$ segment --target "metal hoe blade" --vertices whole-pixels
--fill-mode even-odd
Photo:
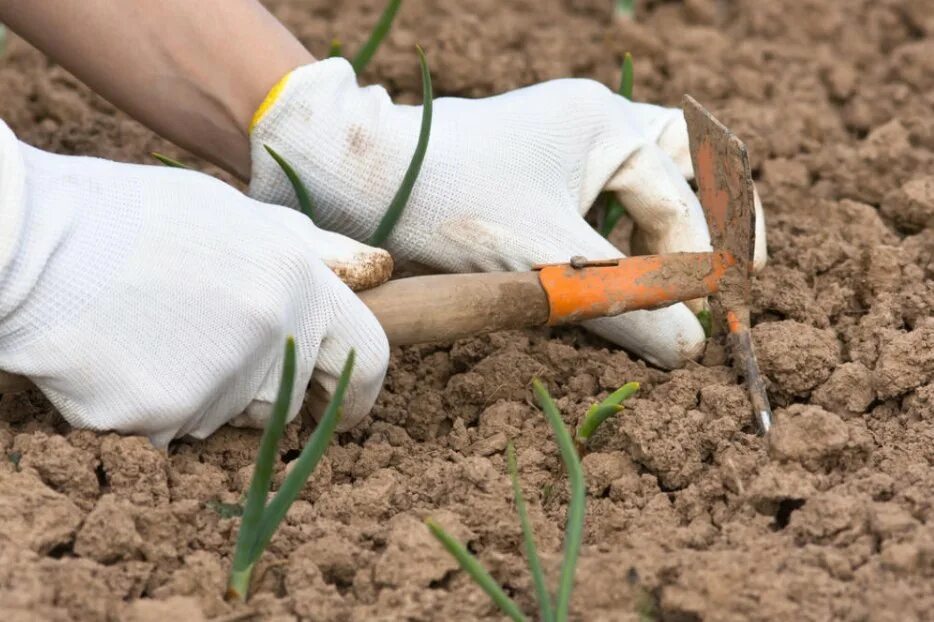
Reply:
[[[715,332],[722,334],[726,329],[730,338],[734,364],[745,380],[760,434],[766,434],[772,426],[772,414],[763,379],[760,373],[749,330],[750,279],[754,247],[755,216],[753,183],[746,146],[692,97],[684,95],[683,109],[688,128],[691,155],[702,206],[705,213],[714,250],[729,252],[736,261],[722,278],[718,296],[710,300]]]

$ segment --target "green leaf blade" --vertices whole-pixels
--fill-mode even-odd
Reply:
[[[622,67],[620,85],[617,93],[632,102],[634,76],[633,56],[628,51],[624,56]]]
[[[319,423],[264,513],[258,529],[257,544],[254,562],[266,547],[277,529],[329,446],[341,415],[341,408],[349,383],[355,360],[355,350],[350,350],[333,394]]]
[[[294,337],[289,336],[286,341],[282,377],[277,397],[272,412],[261,439],[253,474],[244,507],[236,545],[227,597],[245,601],[251,571],[257,555],[254,553],[275,463],[278,457],[278,445],[284,429],[295,379],[296,357]]]
[[[611,194],[608,198],[605,211],[603,222],[598,232],[607,239],[619,221],[627,212],[616,196]],[[624,56],[621,71],[621,78],[617,93],[622,96],[631,101],[633,92],[634,72],[633,59],[631,53],[627,52]]]
[[[461,567],[493,601],[505,615],[515,622],[525,622],[526,618],[517,605],[503,590],[496,581],[475,557],[459,542],[433,520],[427,519],[426,525],[432,534],[455,559]]]
[[[290,182],[294,191],[301,210],[310,219],[314,222],[314,208],[308,190],[294,169],[288,161],[271,147],[265,143],[264,147],[267,152],[279,166]]]
[[[639,382],[629,382],[620,387],[601,402],[590,407],[576,433],[578,443],[584,445],[603,422],[611,416],[623,410],[622,404],[639,390],[640,386]]]
[[[243,516],[243,506],[238,503],[226,503],[215,499],[212,499],[205,502],[205,507],[209,508],[216,512],[221,518],[231,518]]]
[[[367,66],[390,29],[397,13],[401,5],[401,0],[390,0],[377,22],[373,30],[364,45],[353,58],[351,63],[356,74],[359,75]]]
[[[342,44],[340,40],[336,38],[331,40],[327,55],[328,58],[341,57],[342,55]]]
[[[584,419],[577,432],[577,439],[579,443],[584,444],[588,441],[593,434],[606,419],[622,410],[624,407],[617,405],[605,405],[599,404],[589,409]]]
[[[156,152],[151,152],[151,156],[153,157],[164,165],[173,168],[190,169],[190,167],[163,154]]]
[[[620,405],[638,392],[641,387],[640,382],[628,382],[611,394],[600,403],[600,405]]]
[[[566,622],[573,588],[577,562],[580,550],[585,512],[586,495],[582,467],[571,437],[554,402],[541,382],[535,378],[533,382],[533,390],[549,424],[552,428],[570,481],[571,495],[568,507],[568,515],[565,533],[564,556],[555,607],[555,622]]]
[[[420,131],[417,144],[408,168],[401,184],[384,215],[367,244],[373,246],[382,246],[389,236],[402,214],[421,169],[429,141],[432,118],[432,105],[433,97],[431,77],[426,57],[421,47],[416,47],[420,64],[423,89],[423,105]]]
[[[710,310],[705,308],[698,312],[696,316],[704,331],[705,337],[709,338],[712,333],[712,315]]]
[[[607,199],[605,214],[603,223],[598,232],[607,239],[621,218],[626,214],[626,210],[615,196],[609,195]]]
[[[633,19],[635,14],[635,4],[636,0],[616,0],[615,5],[615,9],[614,11],[616,16],[623,19]]]
[[[548,590],[540,560],[538,556],[534,535],[518,476],[518,466],[514,445],[510,442],[507,446],[507,465],[512,485],[515,504],[519,515],[526,555],[533,581],[539,605],[540,614],[542,622],[553,622],[554,617],[552,597]]]

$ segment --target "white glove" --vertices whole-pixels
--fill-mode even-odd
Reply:
[[[344,428],[368,413],[380,389],[388,361],[387,339],[374,316],[322,261],[372,263],[373,255],[386,253],[318,229],[303,215],[286,207],[262,205],[213,178],[190,171],[49,154],[19,143],[6,125],[0,121],[0,369],[30,377],[73,426],[148,435],[157,446],[186,434],[202,438],[242,413],[240,424],[261,425],[268,416],[280,382],[285,337],[295,335],[298,363],[290,420],[298,411],[311,378],[326,393],[333,389],[350,348],[356,348],[356,364],[345,403]]]
[[[623,255],[582,219],[602,190],[615,190],[641,231],[646,250],[657,253],[710,250],[710,240],[701,206],[684,178],[691,173],[686,127],[680,111],[630,103],[594,81],[566,78],[483,99],[442,98],[435,101],[431,136],[422,171],[403,215],[386,244],[395,259],[421,263],[444,272],[527,270],[535,263],[565,262],[577,254],[594,260]],[[295,206],[293,188],[262,146],[267,143],[289,160],[308,186],[320,215],[319,225],[362,241],[370,238],[399,185],[416,145],[422,107],[394,105],[382,87],[359,88],[349,62],[335,57],[294,70],[274,89],[258,112],[251,135],[253,167],[250,195],[265,201]],[[693,313],[683,303],[655,311],[638,311],[585,323],[588,328],[658,365],[675,368],[702,351],[705,336]],[[759,236],[760,264],[765,259],[764,234]]]

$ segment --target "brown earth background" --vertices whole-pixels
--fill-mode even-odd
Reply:
[[[501,616],[429,536],[422,522],[430,515],[464,540],[528,612],[536,611],[502,454],[509,438],[517,444],[523,483],[548,570],[557,575],[568,493],[551,431],[531,401],[529,382],[534,375],[545,379],[570,425],[593,403],[628,380],[644,387],[625,412],[602,428],[584,461],[589,491],[585,536],[572,609],[575,620],[915,620],[934,616],[934,1],[860,0],[642,2],[635,24],[611,19],[609,1],[407,0],[389,37],[361,80],[384,83],[403,102],[417,102],[420,91],[414,44],[429,53],[437,95],[483,96],[552,78],[579,75],[615,85],[623,53],[634,53],[636,100],[676,105],[685,91],[697,97],[748,144],[769,224],[770,264],[754,283],[754,335],[778,420],[768,442],[753,435],[745,393],[713,351],[704,365],[670,373],[652,368],[578,329],[508,332],[449,344],[395,349],[384,391],[370,418],[335,443],[261,561],[251,603],[235,608],[222,600],[238,519],[225,517],[224,503],[238,502],[248,481],[259,434],[226,427],[205,442],[178,442],[166,456],[138,438],[71,430],[38,393],[1,396],[0,409],[0,620],[493,620]],[[154,149],[214,172],[119,113],[25,43],[13,37],[0,64],[0,114],[23,140],[48,150],[143,162]],[[384,1],[279,1],[267,4],[316,55],[324,55],[333,36],[352,52],[361,45]],[[311,430],[308,423],[288,427],[277,482]]]

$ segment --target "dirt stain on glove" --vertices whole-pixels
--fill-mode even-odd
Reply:
[[[388,281],[393,271],[393,260],[390,254],[383,249],[373,248],[365,252],[356,253],[350,262],[337,259],[324,259],[327,266],[353,291],[361,291],[373,288]]]

